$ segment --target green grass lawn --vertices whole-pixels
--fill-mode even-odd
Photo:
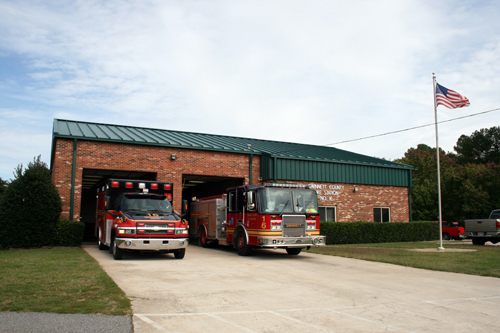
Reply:
[[[52,249],[39,249],[0,251],[0,311],[67,313],[119,315],[132,315],[130,301],[123,292],[101,268],[97,262],[81,248],[54,248]]]
[[[470,242],[464,241],[452,241],[442,242],[445,250],[437,251],[439,245],[439,241],[433,241],[431,242],[398,243],[363,244],[343,245],[332,245],[316,248],[311,248],[308,252],[373,261],[382,262],[418,268],[441,271],[496,277],[500,277],[500,247],[496,246],[473,246]]]

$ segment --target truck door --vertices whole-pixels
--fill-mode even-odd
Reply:
[[[228,241],[232,241],[232,235],[235,228],[239,225],[244,224],[244,213],[243,208],[244,200],[244,190],[239,188],[237,189],[233,189],[228,192],[228,208],[227,221],[228,227],[227,229],[228,233],[226,237]]]

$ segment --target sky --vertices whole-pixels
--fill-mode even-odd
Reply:
[[[403,157],[407,150],[422,143],[435,148],[433,72],[438,83],[467,97],[471,106],[454,110],[438,106],[439,147],[453,153],[458,138],[480,129],[500,126],[500,111],[485,112],[500,108],[500,5],[496,0],[461,1],[392,0],[285,0],[245,1],[223,0],[106,0],[42,1],[26,0],[0,0],[0,179],[14,179],[14,169],[21,164],[26,165],[39,155],[50,167],[53,121],[59,119],[164,129],[329,146],[365,155],[392,160]]]

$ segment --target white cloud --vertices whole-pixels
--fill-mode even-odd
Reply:
[[[496,19],[499,10],[494,1],[480,3],[413,1],[258,1],[246,2],[224,1],[81,1],[55,2],[21,1],[0,1],[0,61],[4,55],[16,55],[27,72],[26,77],[10,76],[1,77],[0,85],[13,87],[7,96],[9,111],[37,110],[43,118],[35,130],[51,134],[53,117],[70,119],[318,144],[327,144],[431,123],[434,119],[432,99],[432,72],[436,72],[440,83],[469,97],[472,107],[456,110],[438,110],[442,120],[499,107],[498,87],[500,22]],[[402,156],[407,149],[421,143],[435,146],[433,126],[423,129],[340,145],[337,147],[368,155],[394,159]],[[440,145],[449,152],[461,134],[469,134],[478,128],[496,126],[493,114],[440,125]],[[11,167],[7,165],[0,170],[0,177]],[[28,160],[37,154],[32,147]]]

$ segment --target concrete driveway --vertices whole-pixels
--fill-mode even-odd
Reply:
[[[391,332],[469,332],[500,331],[500,279],[414,269],[394,265],[306,253],[291,257],[282,250],[258,250],[250,257],[240,257],[234,251],[223,248],[206,248],[190,245],[183,260],[175,260],[172,254],[126,254],[122,261],[115,261],[107,251],[99,251],[96,246],[84,246],[85,250],[96,259],[132,301],[134,315],[133,320],[135,332]]]

